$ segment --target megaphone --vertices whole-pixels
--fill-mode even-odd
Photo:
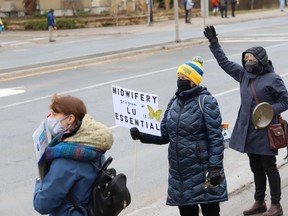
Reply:
[[[274,114],[273,110],[272,105],[266,102],[261,102],[254,108],[252,116],[252,121],[256,129],[261,129],[267,127],[271,122],[273,118]]]

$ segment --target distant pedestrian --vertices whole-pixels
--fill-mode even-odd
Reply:
[[[55,28],[56,30],[56,23],[54,15],[54,10],[52,9],[51,8],[47,15],[47,22],[49,33],[49,42],[55,42],[55,40],[53,40],[53,32]]]
[[[194,5],[195,4],[191,1],[193,0],[187,0],[186,3],[186,9],[188,13],[187,12],[187,16],[186,23],[191,23],[192,9]]]
[[[2,19],[0,17],[0,32],[1,34],[4,29],[4,25]]]
[[[187,0],[183,0],[183,4],[185,12],[185,23],[187,23],[188,17],[188,11],[186,6],[187,4]]]
[[[213,13],[215,17],[216,16],[218,15],[219,7],[219,0],[212,0]]]
[[[231,3],[232,18],[233,17],[235,17],[235,12],[236,8],[237,0],[231,0],[230,4]]]
[[[279,0],[280,7],[280,11],[283,12],[284,12],[285,2],[285,0]]]
[[[227,0],[220,0],[221,13],[221,17],[224,18],[224,17],[227,18]]]

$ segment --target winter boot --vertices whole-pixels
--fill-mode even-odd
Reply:
[[[282,216],[283,214],[283,210],[281,205],[279,204],[271,204],[271,205],[268,211],[267,211],[263,214],[261,215],[264,216]]]
[[[255,201],[253,205],[250,209],[244,211],[243,214],[244,215],[252,215],[265,212],[267,211],[267,209],[265,201]]]

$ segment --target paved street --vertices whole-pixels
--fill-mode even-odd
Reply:
[[[287,12],[281,12],[278,10],[269,10],[269,11],[240,14],[235,17],[224,18],[211,16],[204,19],[202,17],[192,18],[192,24],[185,24],[183,19],[179,19],[179,38],[183,43],[175,43],[176,36],[175,23],[173,20],[155,23],[152,26],[144,25],[124,26],[66,30],[61,30],[55,31],[55,43],[48,43],[48,31],[7,31],[0,34],[0,72],[2,75],[8,72],[30,71],[32,67],[47,66],[52,66],[56,64],[76,61],[78,62],[93,58],[106,59],[113,56],[114,57],[162,49],[167,49],[175,47],[185,46],[205,41],[203,34],[203,25],[217,25],[236,22],[241,22],[258,19],[266,19],[270,17],[287,16]]]

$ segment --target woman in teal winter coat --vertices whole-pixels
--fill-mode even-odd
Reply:
[[[48,165],[42,182],[36,180],[33,202],[35,210],[41,214],[48,214],[51,216],[84,216],[87,211],[88,198],[92,189],[92,185],[97,176],[98,172],[99,163],[104,156],[106,150],[111,148],[113,141],[112,133],[106,126],[101,123],[95,121],[92,117],[87,114],[85,104],[78,98],[71,96],[62,96],[54,95],[50,107],[52,112],[47,119],[47,127],[53,139],[45,151],[45,159]],[[71,201],[71,197],[80,207],[82,211],[77,211],[74,207]]]
[[[227,201],[227,192],[226,183],[223,166],[223,140],[221,126],[221,116],[217,101],[209,92],[206,88],[199,85],[202,80],[203,73],[202,66],[203,62],[202,58],[196,57],[192,61],[182,64],[177,71],[177,92],[168,105],[161,123],[161,136],[155,136],[143,133],[136,128],[131,128],[130,133],[133,140],[139,139],[142,143],[165,144],[169,143],[168,153],[169,171],[167,205],[178,206],[181,216],[199,216],[199,204],[201,207],[203,216],[220,216],[220,209],[219,202]],[[209,187],[206,187],[205,182],[207,180],[206,175],[210,181]],[[199,102],[201,103],[202,111],[200,107]]]

